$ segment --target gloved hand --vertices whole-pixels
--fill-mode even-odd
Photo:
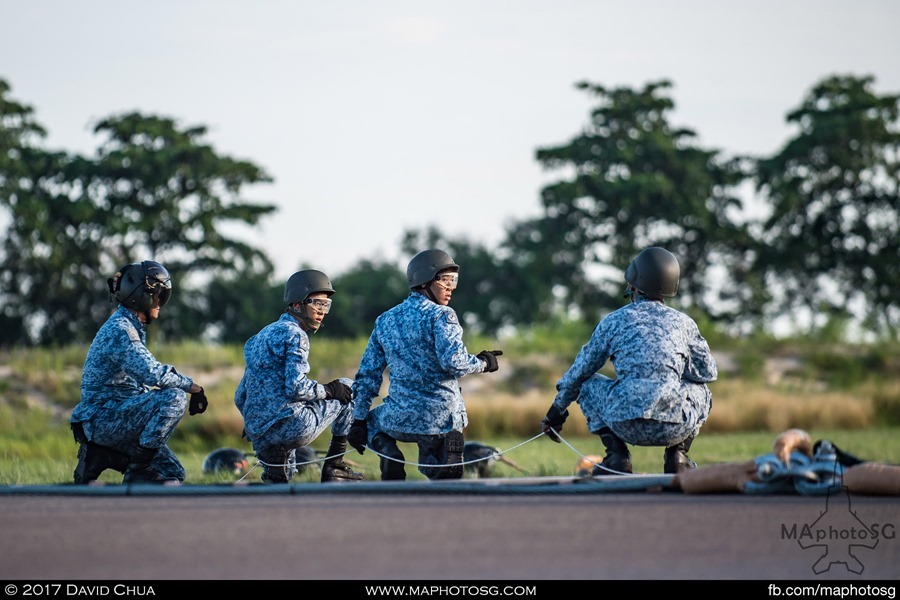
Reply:
[[[561,411],[555,404],[552,404],[545,417],[541,422],[541,430],[552,440],[557,443],[561,442],[560,438],[554,432],[560,432],[568,416],[568,410]]]
[[[484,372],[494,372],[498,370],[499,366],[498,361],[496,357],[501,355],[504,353],[499,350],[484,350],[476,355],[479,359],[483,360],[486,364]]]
[[[200,391],[190,394],[189,413],[191,415],[201,414],[207,410],[208,402],[204,389],[200,386]]]
[[[364,454],[365,448],[368,442],[368,435],[367,420],[353,420],[347,438],[348,444],[359,452],[359,454]]]
[[[352,392],[351,388],[341,381],[336,379],[324,385],[326,392],[326,399],[336,399],[345,405],[352,401]]]

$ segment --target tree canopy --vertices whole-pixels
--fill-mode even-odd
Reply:
[[[864,322],[871,330],[882,331],[895,340],[900,330],[900,189],[900,133],[897,128],[900,95],[877,96],[872,89],[872,77],[831,76],[814,86],[800,106],[789,113],[786,119],[800,130],[773,156],[758,161],[755,175],[758,188],[765,196],[772,212],[765,224],[755,270],[768,274],[771,287],[778,291],[774,312],[787,312],[803,306],[812,316],[845,318],[854,312],[854,304],[863,307]]]
[[[0,204],[8,209],[11,217],[0,258],[0,281],[4,320],[11,324],[0,335],[0,342],[51,344],[90,339],[106,315],[106,280],[122,265],[151,258],[168,266],[177,287],[162,329],[176,336],[195,336],[205,328],[198,316],[207,312],[203,295],[191,293],[188,273],[196,280],[198,274],[220,275],[254,268],[267,273],[273,266],[263,251],[222,233],[222,224],[235,222],[253,225],[276,207],[242,200],[242,187],[272,180],[255,164],[219,155],[202,140],[205,127],[181,127],[171,119],[134,113],[102,119],[93,130],[103,139],[95,157],[49,152],[35,145],[44,132],[31,118],[32,109],[10,100],[8,83],[0,87],[0,139],[3,161],[0,165]]]
[[[667,79],[636,87],[611,88],[586,81],[575,85],[593,101],[585,125],[566,142],[535,149],[535,160],[557,178],[540,190],[541,215],[510,223],[496,247],[431,228],[405,232],[399,251],[408,258],[426,247],[444,247],[462,266],[459,289],[452,302],[467,326],[485,335],[538,323],[576,319],[591,323],[622,305],[623,271],[640,249],[657,244],[678,255],[683,275],[675,306],[735,330],[767,328],[778,318],[806,312],[816,328],[860,314],[866,330],[896,340],[900,331],[900,180],[897,125],[900,95],[874,93],[872,78],[848,75],[823,78],[786,117],[798,132],[770,157],[729,156],[719,149],[701,147],[693,130],[670,122],[675,105]],[[166,337],[242,342],[282,312],[283,281],[273,281],[273,265],[264,250],[226,233],[236,225],[253,228],[277,206],[247,199],[246,189],[273,181],[262,166],[220,154],[205,141],[205,126],[184,126],[169,117],[131,112],[98,120],[93,130],[100,140],[94,156],[44,150],[45,132],[30,107],[12,98],[10,85],[0,78],[0,206],[8,218],[0,252],[0,345],[88,341],[112,307],[106,302],[106,279],[124,264],[151,258],[167,265],[175,281],[175,294],[159,327]],[[329,336],[368,336],[376,317],[408,294],[404,271],[387,261],[364,259],[343,273],[329,274],[338,290],[328,322]],[[764,218],[749,219],[744,205],[747,182],[756,192],[752,200],[766,209]]]

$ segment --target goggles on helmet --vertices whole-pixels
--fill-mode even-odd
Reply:
[[[310,298],[303,300],[303,303],[312,306],[313,309],[322,314],[328,314],[332,305],[332,299],[328,298],[323,298],[309,299]]]
[[[459,274],[454,272],[455,273],[445,273],[436,277],[434,281],[441,287],[449,291],[455,290],[458,286]]]

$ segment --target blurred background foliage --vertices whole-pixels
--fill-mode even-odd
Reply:
[[[540,191],[541,215],[508,224],[502,241],[493,248],[475,240],[448,236],[436,228],[406,232],[400,250],[406,258],[427,247],[444,247],[463,268],[454,302],[468,332],[497,337],[515,333],[522,340],[537,323],[585,329],[622,304],[623,270],[640,248],[661,245],[678,255],[682,268],[681,288],[672,305],[697,318],[705,335],[738,338],[770,336],[786,324],[789,332],[824,341],[897,341],[900,322],[900,211],[897,95],[876,95],[871,76],[835,75],[818,81],[785,117],[795,133],[771,156],[730,156],[719,150],[699,146],[695,132],[668,122],[675,105],[668,80],[651,82],[639,88],[610,88],[584,81],[576,86],[595,101],[583,127],[570,140],[535,150],[535,159],[557,178]],[[206,126],[186,126],[162,115],[130,113],[98,119],[93,129],[99,144],[91,157],[42,147],[46,134],[32,107],[13,98],[11,83],[0,79],[0,223],[6,224],[0,247],[0,347],[53,346],[89,341],[110,312],[105,281],[123,264],[152,258],[168,266],[177,289],[154,333],[162,340],[239,344],[281,313],[283,281],[274,280],[272,262],[263,250],[227,233],[275,215],[277,207],[252,201],[247,191],[272,179],[261,166],[222,155],[205,142]],[[376,316],[406,296],[405,267],[365,257],[345,272],[329,274],[338,292],[327,325],[328,336],[351,339],[367,335]],[[297,268],[317,268],[301,261]]]

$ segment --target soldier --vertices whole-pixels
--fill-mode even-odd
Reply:
[[[412,258],[407,267],[407,276],[410,292],[406,300],[378,316],[355,378],[354,386],[355,404],[349,442],[361,455],[367,445],[382,456],[380,462],[381,480],[405,480],[404,459],[396,441],[418,443],[419,471],[429,479],[460,479],[463,474],[464,429],[468,423],[466,410],[458,380],[468,374],[497,371],[499,351],[483,351],[476,355],[469,354],[462,340],[463,331],[456,313],[448,304],[458,283],[459,267],[444,250],[433,249],[420,252]],[[371,404],[379,394],[385,369],[389,370],[389,392],[381,404],[370,411]]]
[[[189,404],[190,415],[204,413],[208,404],[203,388],[188,377],[177,372],[173,366],[161,364],[146,347],[146,328],[159,317],[161,308],[166,305],[173,291],[169,272],[158,262],[145,261],[126,265],[107,281],[110,296],[120,305],[99,330],[89,348],[83,370],[80,400],[69,419],[74,436],[79,445],[78,463],[74,472],[75,483],[85,484],[95,480],[108,468],[124,472],[124,483],[147,483],[182,482],[185,477],[185,469],[166,444]]]
[[[352,470],[342,459],[347,447],[347,435],[350,425],[352,404],[351,391],[352,380],[343,377],[323,384],[309,378],[310,336],[318,331],[330,309],[335,291],[328,277],[319,270],[300,270],[289,277],[284,288],[285,311],[278,320],[266,326],[248,340],[244,346],[245,372],[235,392],[235,403],[245,422],[245,431],[263,468],[262,481],[270,483],[288,483],[296,472],[295,461],[296,450],[311,443],[331,426],[332,440],[321,469],[321,482],[351,482],[363,480],[363,475]]]
[[[664,473],[677,473],[697,466],[687,455],[695,436],[708,417],[711,406],[711,394],[707,384],[717,379],[717,367],[707,343],[690,317],[665,305],[665,298],[675,297],[680,279],[680,268],[676,257],[662,247],[650,247],[639,253],[626,270],[626,296],[631,302],[602,319],[572,365],[557,383],[557,394],[541,425],[541,430],[555,442],[568,414],[567,407],[576,400],[587,420],[589,430],[599,436],[606,449],[605,456],[594,475],[632,473],[631,457],[627,444],[646,446],[664,446]],[[610,359],[615,367],[615,380],[596,372]]]

